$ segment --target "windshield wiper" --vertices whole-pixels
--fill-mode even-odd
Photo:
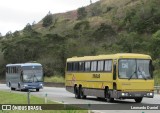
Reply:
[[[26,81],[28,82],[32,82],[32,76],[31,76],[27,78]]]
[[[35,77],[38,82],[38,79],[34,73],[34,76],[33,77]],[[33,78],[33,79],[34,79],[35,78]]]
[[[132,77],[136,72],[136,69],[131,75],[128,80],[130,80]]]
[[[136,75],[136,72],[137,66],[136,66],[134,71],[131,75],[128,80],[130,80],[135,73]]]

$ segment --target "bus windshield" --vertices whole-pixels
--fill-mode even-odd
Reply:
[[[134,59],[121,59],[120,58],[119,63],[118,69],[119,68],[118,72],[119,78],[124,79],[129,79],[127,80],[134,79],[143,79],[147,80],[148,79],[152,79],[152,75],[151,77],[152,74],[150,66],[151,68],[151,60]]]
[[[43,81],[43,74],[42,67],[40,66],[24,66],[22,67],[23,71],[23,81],[26,82],[34,82]]]

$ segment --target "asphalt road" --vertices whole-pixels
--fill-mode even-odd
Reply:
[[[122,105],[123,104],[127,104],[136,105],[134,100],[133,99],[121,100],[117,100],[113,103],[108,103],[104,100],[98,100],[97,98],[93,97],[87,97],[87,99],[76,99],[74,98],[74,94],[70,93],[65,90],[65,88],[48,87],[44,87],[44,89],[42,89],[38,92],[34,91],[35,90],[31,91],[31,94],[37,96],[44,98],[47,93],[47,98],[50,100],[62,103],[71,104],[91,104],[92,107],[92,104],[98,104],[96,105],[103,104],[112,104],[114,106],[116,104]],[[160,113],[160,110],[93,110],[94,112],[111,113]],[[155,94],[154,98],[144,98],[142,102],[144,104],[160,104],[160,95]],[[4,84],[0,84],[0,90],[4,90],[9,91],[10,89]],[[27,93],[25,92],[15,91],[13,92],[20,93]]]

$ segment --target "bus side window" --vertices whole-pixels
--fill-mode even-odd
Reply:
[[[85,71],[90,71],[90,62],[88,61],[86,62],[85,63]]]
[[[15,67],[15,73],[19,73],[17,71],[17,67]]]
[[[95,71],[93,72],[97,71],[97,61],[92,61],[91,64],[91,71]]]
[[[98,67],[97,71],[104,71],[104,61],[98,61]]]
[[[10,71],[11,75],[13,72],[12,71],[12,67],[10,67]]]
[[[111,72],[112,70],[112,60],[105,60],[105,62],[104,71]]]
[[[17,68],[13,67],[13,73],[16,73],[16,69]]]
[[[67,71],[72,71],[72,64],[74,63],[67,63]]]
[[[10,67],[10,75],[12,72],[12,67]]]
[[[79,66],[78,62],[74,62],[73,65],[73,71],[78,71],[78,66]]]
[[[79,62],[79,71],[84,71],[84,62]]]
[[[16,73],[18,73],[18,67],[16,67]]]
[[[18,69],[18,73],[21,73],[22,70],[19,66]]]

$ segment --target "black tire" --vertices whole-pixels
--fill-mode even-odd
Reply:
[[[15,90],[15,88],[11,87],[11,90]]]
[[[106,88],[105,91],[105,97],[107,102],[112,103],[114,100],[114,98],[111,98],[109,90],[109,88]]]
[[[114,102],[114,98],[107,98],[106,101],[110,103]]]
[[[21,88],[20,84],[18,84],[18,88],[21,92],[22,91]]]
[[[37,92],[39,92],[39,89],[36,89]]]
[[[11,83],[9,81],[8,85],[9,89],[11,87]]]
[[[143,98],[136,98],[135,101],[137,103],[141,103],[141,102]]]
[[[75,98],[79,99],[80,97],[79,96],[79,92],[77,87],[75,85],[74,90]]]
[[[79,87],[79,95],[80,99],[86,99],[86,95],[84,95],[84,92],[82,87]]]
[[[97,97],[97,99],[102,101],[103,100],[105,99],[101,97]]]

